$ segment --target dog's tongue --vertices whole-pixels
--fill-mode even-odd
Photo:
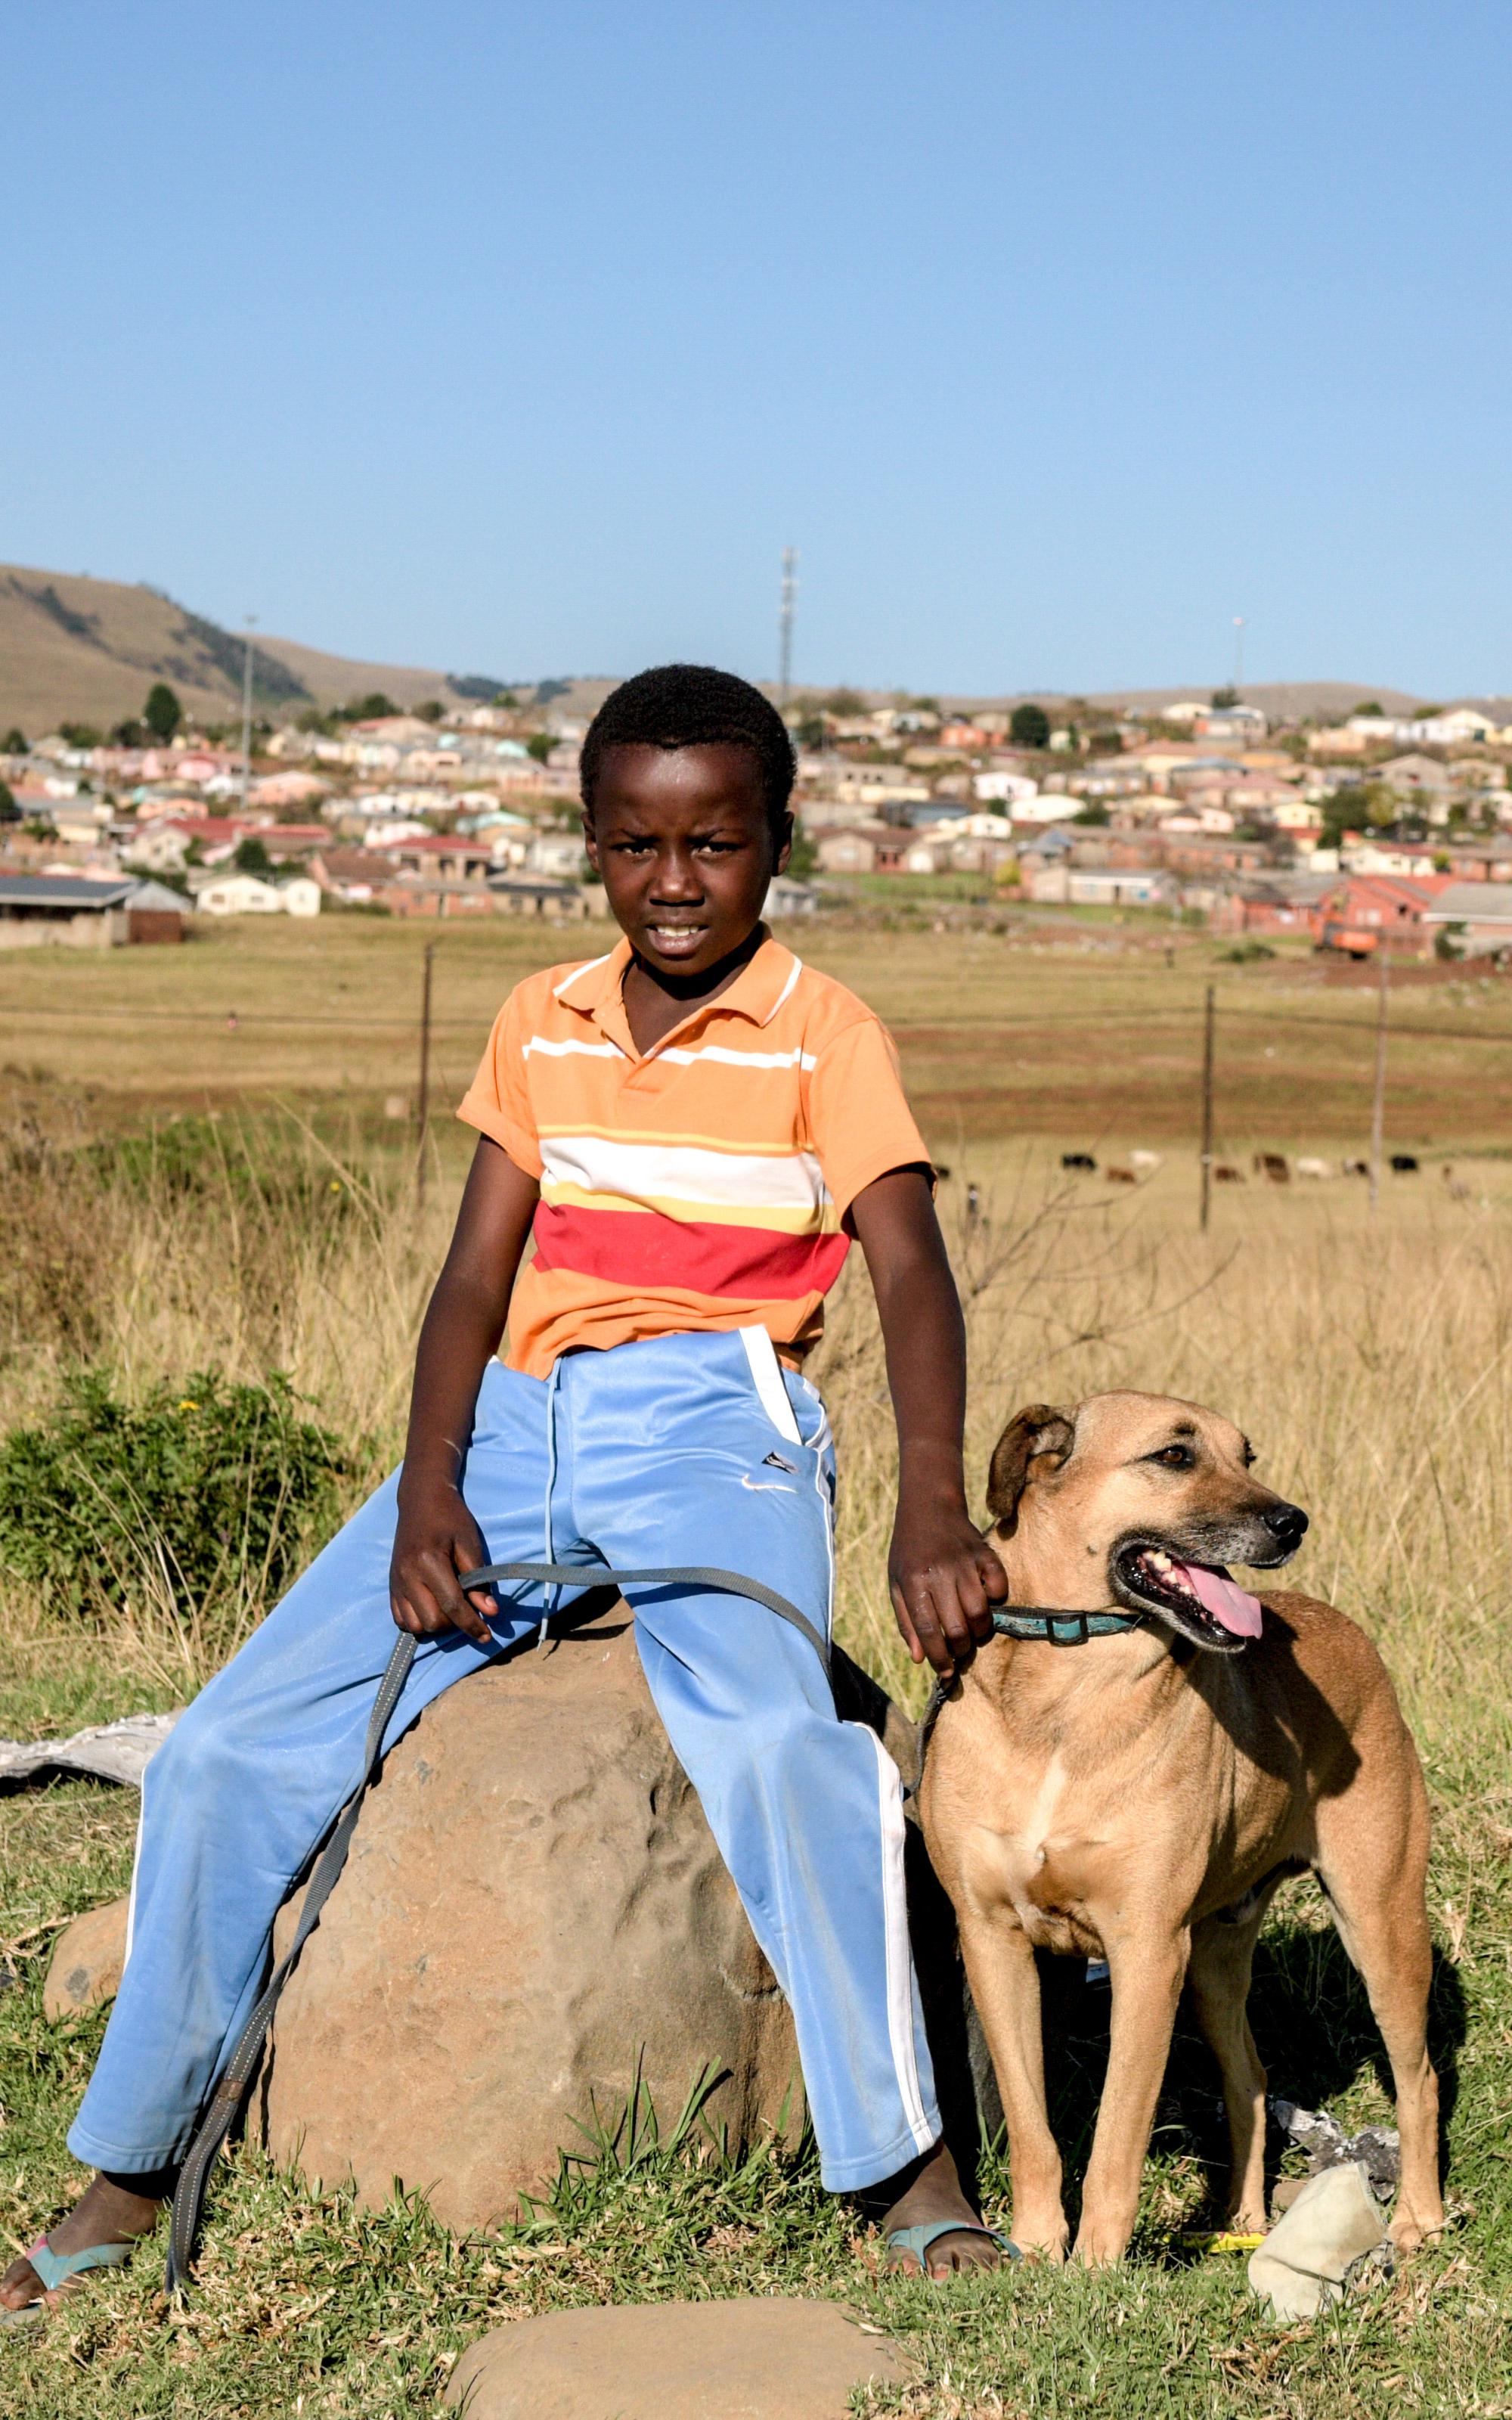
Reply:
[[[1201,1564],[1180,1564],[1178,1568],[1209,1614],[1223,1627],[1237,1636],[1253,1638],[1260,1637],[1262,1630],[1262,1608],[1258,1599],[1240,1588],[1222,1573]]]

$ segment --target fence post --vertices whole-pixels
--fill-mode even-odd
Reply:
[[[424,946],[421,1019],[418,1095],[417,1104],[417,1151],[415,1170],[415,1195],[417,1207],[422,1205],[424,1198],[428,1122],[433,959],[438,943],[431,941]]]
[[[1369,1207],[1373,1215],[1378,1206],[1382,1156],[1383,1123],[1387,1032],[1388,963],[1383,932],[1378,943],[1379,982],[1369,1174]]]
[[[1215,989],[1211,983],[1206,991],[1202,1094],[1202,1133],[1200,1161],[1200,1230],[1205,1233],[1209,1227],[1212,1158]]]

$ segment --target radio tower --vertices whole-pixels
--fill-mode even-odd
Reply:
[[[791,684],[792,644],[796,580],[796,550],[790,546],[783,549],[781,563],[779,622],[779,707],[785,709],[788,703]]]

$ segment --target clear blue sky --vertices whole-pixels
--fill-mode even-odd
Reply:
[[[808,0],[299,1],[54,0],[9,15],[0,52],[6,347],[0,429],[0,559],[160,583],[197,609],[350,653],[511,675],[622,671],[678,653],[773,673],[779,551],[801,549],[798,677],[981,690],[1222,681],[1243,613],[1250,679],[1339,676],[1431,694],[1512,689],[1511,10],[1474,0]]]

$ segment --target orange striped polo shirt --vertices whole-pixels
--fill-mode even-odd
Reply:
[[[509,1315],[509,1366],[541,1376],[571,1346],[605,1347],[671,1333],[764,1326],[786,1361],[797,1363],[822,1330],[824,1300],[849,1249],[841,1221],[856,1195],[882,1173],[929,1157],[903,1095],[895,1050],[880,1020],[860,1000],[767,936],[728,990],[692,1012],[644,1055],[632,1041],[621,991],[629,941],[596,960],[544,970],[520,983],[505,1002],[459,1113],[541,1183],[530,1256],[517,1281]]]

